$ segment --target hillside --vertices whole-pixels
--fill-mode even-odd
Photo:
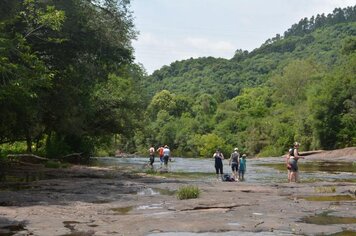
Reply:
[[[147,155],[148,146],[169,145],[174,156],[210,157],[217,147],[227,156],[236,147],[249,156],[281,156],[295,140],[301,143],[301,151],[316,150],[328,150],[356,146],[356,6],[342,9],[338,8],[328,15],[322,14],[302,19],[283,34],[267,40],[258,48],[250,52],[238,49],[230,60],[210,57],[177,61],[156,71],[150,76],[146,76],[142,66],[135,64],[132,43],[136,36],[133,21],[134,17],[128,9],[129,0],[117,5],[115,0],[97,1],[76,0],[60,1],[51,0],[42,1],[3,0],[0,4],[0,109],[0,157],[5,157],[10,153],[31,153],[57,159],[72,154],[80,153],[86,159],[93,155],[108,156],[119,150],[126,153],[139,153]]]
[[[248,154],[264,156],[283,154],[294,141],[302,142],[302,150],[332,149],[356,146],[356,77],[356,6],[343,9],[335,9],[332,14],[326,16],[323,14],[303,19],[285,32],[283,36],[278,35],[251,52],[236,50],[234,57],[228,60],[210,57],[177,61],[156,71],[142,82],[152,99],[146,111],[148,115],[146,140],[150,140],[150,143],[167,143],[181,155],[202,156],[209,157],[216,147],[220,147],[225,153],[229,153],[235,145]]]
[[[147,80],[144,87],[147,87],[151,95],[164,89],[176,94],[181,94],[194,97],[199,94],[206,93],[211,94],[221,102],[225,100],[230,99],[240,94],[242,88],[259,86],[264,84],[270,79],[272,74],[278,73],[291,61],[298,59],[311,59],[328,68],[331,69],[339,63],[342,56],[342,51],[348,39],[356,35],[356,26],[355,17],[350,14],[349,18],[337,21],[332,19],[337,18],[339,11],[334,10],[334,15],[327,16],[323,25],[313,17],[309,20],[303,19],[286,31],[284,37],[277,35],[274,39],[269,39],[260,47],[250,52],[240,50],[236,50],[234,57],[229,60],[210,57],[184,60],[174,62],[154,72]],[[355,8],[351,7],[343,10],[346,12],[351,11],[355,14]],[[301,32],[297,31],[298,28],[306,29]],[[304,24],[308,25],[308,30],[303,26]]]

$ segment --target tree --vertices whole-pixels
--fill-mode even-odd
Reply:
[[[141,73],[133,63],[131,41],[135,36],[131,14],[128,9],[129,1],[123,0],[90,1],[82,0],[52,1],[54,0],[42,1],[27,0],[14,2],[8,1],[2,2],[13,15],[7,14],[1,16],[0,49],[0,73],[3,83],[0,93],[0,106],[5,110],[0,120],[2,125],[11,119],[10,126],[1,126],[3,141],[27,140],[29,152],[33,139],[47,139],[47,151],[53,147],[60,147],[49,152],[57,155],[67,152],[87,152],[93,149],[93,140],[118,132],[123,136],[128,137],[127,133],[133,132],[136,126],[134,117],[142,106],[141,99],[133,98],[137,80]],[[103,95],[102,100],[96,97],[95,93]],[[98,125],[101,122],[94,118],[101,118],[106,121]],[[100,111],[109,115],[105,118]],[[118,94],[128,96],[123,99]],[[118,116],[118,112],[127,112]],[[126,91],[133,92],[127,95]],[[129,86],[124,88],[120,85]]]
[[[205,157],[211,157],[215,150],[218,148],[223,152],[225,147],[225,142],[223,138],[219,137],[215,134],[206,134],[204,135],[196,135],[194,138],[194,142],[200,156]],[[225,152],[227,151],[226,149]]]
[[[175,111],[176,107],[176,103],[174,97],[173,93],[172,95],[168,90],[162,90],[153,97],[152,100],[147,109],[150,118],[153,120],[156,118],[159,111],[165,111],[172,115]]]
[[[194,105],[193,110],[194,110],[196,114],[209,115],[210,115],[214,114],[217,108],[217,101],[209,94],[201,94],[197,99]]]
[[[306,92],[308,85],[314,82],[319,76],[319,70],[318,65],[309,60],[297,60],[291,62],[285,67],[280,75],[277,75],[272,78],[272,85],[274,89],[274,98],[278,101],[282,101],[288,104],[296,104],[301,101],[305,100],[306,96]]]
[[[53,88],[49,90],[47,96],[49,103],[45,104],[46,110],[45,122],[48,132],[48,139],[51,139],[53,133],[65,142],[79,144],[75,146],[69,144],[71,151],[89,153],[93,144],[86,144],[101,135],[112,135],[113,131],[117,131],[121,135],[127,136],[127,132],[133,132],[133,127],[129,125],[123,129],[124,120],[130,119],[130,113],[120,114],[118,121],[114,121],[118,111],[133,110],[138,109],[133,107],[135,103],[130,99],[118,103],[117,93],[125,94],[126,88],[122,88],[121,81],[134,79],[128,73],[132,60],[132,49],[129,41],[135,37],[131,16],[127,9],[129,2],[113,0],[99,1],[68,0],[70,1],[53,1],[57,7],[64,10],[67,16],[60,35],[64,36],[65,40],[56,45],[50,43],[45,45],[35,42],[35,48],[45,55],[46,62],[56,71]],[[113,96],[104,96],[105,104],[95,95],[101,91],[113,92]],[[103,118],[103,124],[96,118]],[[73,142],[81,139],[85,142]],[[127,91],[132,91],[129,86]],[[113,86],[112,90],[107,86]],[[104,117],[105,113],[109,117]]]
[[[49,41],[47,30],[59,31],[64,18],[64,12],[56,10],[53,6],[48,6],[44,9],[36,8],[34,0],[26,0],[21,5],[17,2],[7,5],[11,12],[17,11],[14,18],[5,20],[1,26],[0,43],[3,49],[0,51],[1,63],[0,75],[2,82],[1,89],[0,102],[2,109],[1,123],[2,123],[2,138],[3,142],[22,140],[26,140],[28,153],[32,151],[32,141],[42,138],[44,128],[42,123],[43,113],[42,107],[44,90],[48,89],[52,83],[53,75],[47,65],[42,61],[40,56],[33,51],[28,37],[35,35],[42,40]]]
[[[314,87],[309,96],[308,104],[311,112],[313,133],[320,142],[320,147],[326,149],[330,149],[342,147],[343,145],[350,146],[355,146],[355,131],[356,123],[354,118],[356,117],[355,108],[356,101],[355,98],[356,85],[355,80],[355,53],[349,57],[349,62],[338,68],[331,74],[325,77],[323,81]]]

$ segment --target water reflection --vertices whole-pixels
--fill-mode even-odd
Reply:
[[[320,196],[313,196],[297,197],[304,199],[308,201],[355,201],[356,199],[356,197],[351,195],[322,195]]]
[[[112,208],[110,209],[118,214],[123,215],[130,213],[129,212],[133,209],[133,206],[128,206],[126,207],[120,207],[116,208]]]
[[[333,234],[327,235],[330,236],[354,236],[356,235],[356,231],[351,231],[345,230],[347,231],[344,231]]]
[[[235,235],[243,236],[291,236],[296,234],[284,231],[279,231],[275,230],[274,232],[252,232],[238,231],[218,232],[207,232],[203,233],[183,232],[173,232],[157,233],[153,233],[146,235],[149,236],[237,236]]]
[[[137,195],[143,196],[147,196],[162,195],[172,196],[176,194],[176,191],[174,190],[165,189],[157,188],[144,188],[137,192]]]
[[[355,174],[356,168],[353,163],[341,162],[309,162],[302,159],[299,164],[301,182],[315,182],[319,181],[334,182],[336,181],[341,182],[355,182]],[[282,183],[287,181],[287,171],[284,162],[284,158],[273,157],[275,158],[252,158],[247,160],[246,182],[270,183],[268,182]],[[214,159],[188,158],[178,158],[174,158],[174,162],[170,162],[168,168],[171,174],[176,174],[177,176],[194,175],[202,180],[211,180],[215,178]],[[125,158],[106,157],[102,158],[95,158],[100,165],[111,166],[133,167],[137,171],[143,171],[145,165],[148,161],[148,158],[138,157]],[[231,174],[231,170],[228,164],[228,160],[224,160],[224,172]],[[161,166],[157,157],[153,167],[158,171]]]
[[[328,211],[314,216],[304,217],[299,221],[302,222],[310,224],[322,225],[341,224],[352,224],[356,223],[356,218],[350,217],[341,217],[329,215],[330,211]]]
[[[346,172],[355,173],[356,171],[356,166],[347,162],[329,162],[331,161],[325,162],[318,161],[316,162],[302,162],[298,164],[299,168],[303,170],[305,172],[313,172],[317,171],[324,172],[333,173]],[[283,163],[270,163],[266,164],[262,164],[266,166],[272,167],[279,170],[284,170],[285,168],[285,164]]]

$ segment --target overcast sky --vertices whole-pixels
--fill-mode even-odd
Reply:
[[[339,7],[356,6],[356,0],[131,0],[131,11],[133,11],[134,21],[136,28],[139,32],[138,39],[132,43],[135,50],[136,62],[141,63],[149,74],[156,70],[177,60],[210,56],[230,59],[234,54],[235,50],[240,49],[250,51],[261,46],[268,38],[272,38],[277,34],[282,34],[294,24],[298,23],[300,19],[323,13],[327,14],[332,12],[334,8]]]

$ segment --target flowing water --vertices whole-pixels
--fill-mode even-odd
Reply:
[[[310,162],[303,160],[299,160],[299,166],[300,178],[301,182],[314,182],[318,181],[333,182],[355,182],[356,178],[356,164],[348,162]],[[269,183],[274,182],[286,182],[287,178],[287,171],[284,162],[284,158],[272,157],[270,158],[251,158],[247,159],[247,170],[245,176],[247,182]],[[196,177],[208,180],[215,177],[214,160],[212,159],[190,158],[184,158],[176,157],[173,162],[170,162],[168,168],[170,172],[179,174],[192,176],[194,173]],[[109,166],[128,166],[132,167],[138,171],[147,170],[148,158],[140,157],[121,158],[109,157],[104,157],[100,158],[95,158],[100,165]],[[224,160],[224,173],[231,174],[231,169],[228,164],[228,160]],[[158,171],[161,167],[159,162],[159,158],[155,158],[154,168]]]

